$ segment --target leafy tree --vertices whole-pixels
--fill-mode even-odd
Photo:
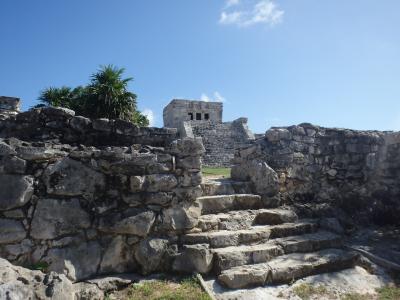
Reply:
[[[37,106],[61,106],[75,110],[77,114],[94,118],[99,118],[120,119],[130,121],[140,126],[148,126],[149,122],[147,118],[137,110],[137,96],[128,90],[128,84],[134,79],[130,78],[121,78],[124,72],[124,68],[118,68],[112,65],[101,66],[99,70],[91,76],[91,81],[89,85],[73,89],[64,86],[60,88],[51,87],[42,91],[39,98],[42,103]]]

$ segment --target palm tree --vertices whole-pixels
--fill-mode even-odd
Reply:
[[[87,105],[90,107],[90,111],[97,117],[103,117],[111,119],[121,119],[131,121],[143,126],[148,125],[148,121],[146,117],[141,114],[137,111],[137,96],[128,90],[128,85],[134,78],[122,78],[125,69],[116,67],[112,65],[108,65],[106,66],[101,66],[99,70],[91,76],[91,84],[87,87],[88,95]]]
[[[60,106],[70,108],[71,101],[72,97],[72,89],[69,87],[64,86],[60,88],[52,87],[47,88],[41,91],[39,98],[38,98],[41,103],[37,106],[55,106],[53,107]]]
[[[72,109],[79,115],[95,118],[99,118],[120,119],[132,122],[140,126],[148,126],[149,122],[146,116],[140,113],[137,109],[136,95],[128,90],[128,84],[134,79],[130,78],[123,79],[122,76],[125,70],[122,68],[118,68],[112,65],[101,66],[99,70],[91,76],[91,81],[89,85],[84,87],[80,86],[74,89],[64,86],[60,88],[51,87],[42,91],[39,98],[42,103],[35,107],[48,106],[60,106]]]

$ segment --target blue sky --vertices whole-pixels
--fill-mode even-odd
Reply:
[[[24,110],[35,104],[39,91],[45,87],[66,85],[73,86],[85,84],[100,64],[113,64],[126,68],[127,75],[136,78],[130,88],[138,95],[139,108],[153,111],[155,126],[162,126],[162,108],[173,98],[224,100],[224,120],[228,121],[243,116],[248,117],[250,126],[255,132],[263,132],[271,126],[289,125],[307,122],[321,125],[362,129],[400,130],[400,0],[336,0],[332,1],[310,0],[65,0],[0,0],[0,95],[22,97]]]

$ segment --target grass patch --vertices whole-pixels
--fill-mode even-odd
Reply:
[[[378,295],[378,299],[381,300],[400,300],[400,287],[382,287],[384,288],[377,289]]]
[[[365,295],[357,293],[350,293],[343,295],[341,298],[341,300],[364,300],[368,299],[367,296],[368,295]]]
[[[167,281],[165,280],[149,281],[142,283],[132,285],[129,290],[127,300],[187,300],[185,299],[194,300],[211,300],[207,293],[203,291],[200,285],[195,277],[190,277],[183,280],[179,282]]]
[[[327,287],[321,286],[323,285],[313,286],[307,283],[303,283],[293,288],[293,292],[299,297],[303,300],[307,300],[316,295],[319,296],[325,295],[329,294],[326,288]]]
[[[226,178],[230,178],[230,176],[231,168],[215,167],[206,167],[206,166],[202,168],[202,172],[204,176],[220,176]]]

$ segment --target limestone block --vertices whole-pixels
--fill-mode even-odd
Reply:
[[[24,239],[26,235],[26,234],[25,230],[20,221],[13,220],[9,219],[0,219],[0,244],[9,244],[18,242]]]
[[[168,240],[156,238],[148,238],[141,241],[137,246],[135,253],[135,257],[138,262],[142,268],[142,273],[145,275],[155,271],[160,270],[160,266],[162,265],[164,257],[167,251],[168,244]]]
[[[67,200],[45,199],[39,199],[32,222],[31,229],[31,236],[35,239],[52,239],[67,234],[73,234],[79,232],[80,229],[85,229],[90,227],[90,220],[89,216],[80,206],[78,199]]]
[[[7,210],[23,206],[29,201],[33,193],[33,178],[30,176],[12,175],[0,174],[0,210]]]
[[[90,199],[91,199],[96,190],[103,190],[105,186],[105,176],[84,165],[80,162],[69,158],[65,158],[47,167],[44,176],[44,180],[47,188],[47,192],[51,195],[74,196],[82,195]]]
[[[82,116],[76,116],[71,119],[69,124],[70,124],[71,127],[79,132],[84,132],[89,129],[91,124],[91,120]]]
[[[87,243],[82,243],[64,248],[54,248],[49,250],[47,255],[43,260],[49,263],[49,271],[54,271],[58,273],[65,274],[71,281],[77,281],[92,277],[97,273],[97,270],[100,263],[101,253],[101,249],[99,243],[92,241]]]
[[[111,240],[108,244],[102,257],[102,260],[100,264],[100,273],[122,273],[132,271],[135,267],[136,264],[134,258],[133,252],[131,248],[124,240],[123,236],[117,236]]]
[[[154,212],[150,210],[144,210],[134,209],[129,212],[129,216],[121,216],[120,214],[116,214],[104,217],[100,220],[99,229],[101,231],[109,233],[124,234],[130,234],[140,236],[145,236],[149,233],[152,226],[155,220]]]
[[[277,142],[281,140],[287,140],[291,139],[291,134],[289,130],[282,128],[275,128],[268,130],[265,135],[266,139],[271,142]]]
[[[5,173],[6,172],[12,174],[24,174],[26,170],[26,161],[20,158],[14,156],[12,157],[3,157],[1,164],[3,165]]]
[[[205,153],[205,149],[203,145],[202,140],[201,138],[194,138],[196,139],[188,138],[184,138],[182,139],[176,140],[171,143],[170,147],[170,151],[171,153],[181,157],[190,156],[199,156]]]
[[[173,263],[172,269],[175,271],[187,273],[192,273],[197,272],[202,274],[206,274],[211,271],[213,264],[212,266],[213,259],[213,255],[209,249],[209,246],[206,244],[199,244],[195,245],[186,245],[185,248],[181,254],[177,256]]]
[[[40,161],[55,160],[55,159],[67,156],[67,152],[49,148],[43,147],[20,146],[19,146],[16,149],[17,155],[21,158],[30,161]]]
[[[167,231],[189,229],[194,228],[198,223],[198,219],[201,214],[201,207],[194,205],[187,207],[180,205],[174,206],[170,208],[164,209],[162,212],[160,228]]]
[[[48,300],[52,299],[63,300],[67,300],[74,299],[75,290],[73,284],[63,275],[57,274],[53,272],[45,274],[40,271],[34,271],[18,266],[13,265],[4,259],[0,258],[0,268],[2,271],[2,275],[0,278],[0,299],[20,300],[31,299],[39,299]]]
[[[174,175],[170,174],[152,174],[154,175],[149,175],[145,176],[144,184],[146,191],[151,192],[166,192],[171,191],[176,187],[178,183],[176,178]]]
[[[139,192],[143,191],[143,185],[145,180],[143,176],[131,176],[130,179],[130,190],[133,192]]]

